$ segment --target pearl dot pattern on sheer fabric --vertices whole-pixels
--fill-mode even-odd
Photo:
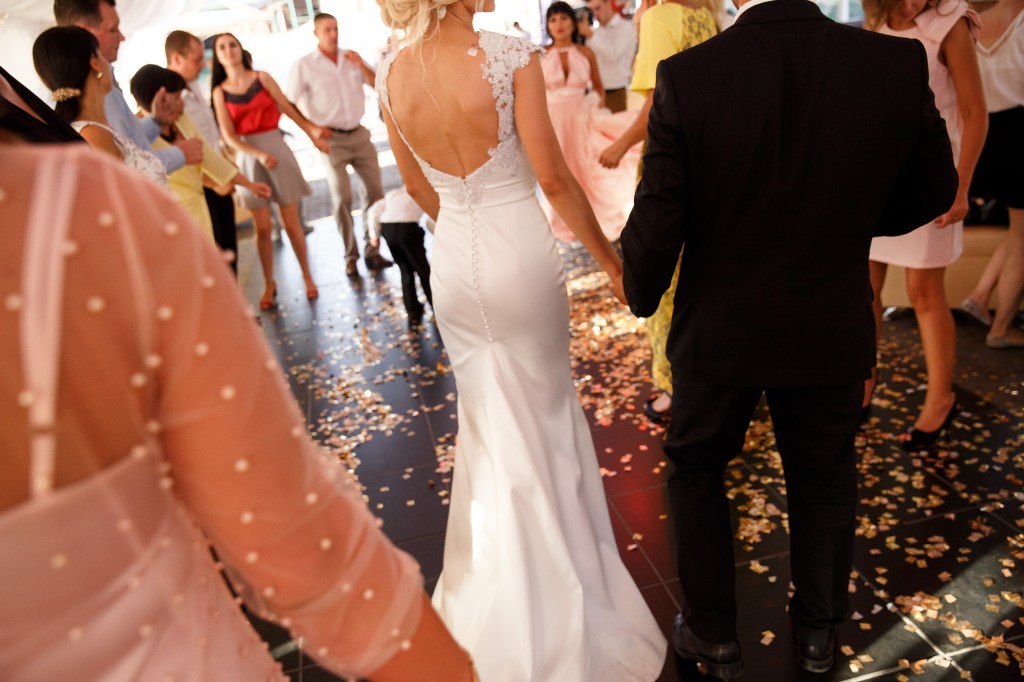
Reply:
[[[270,379],[282,386],[280,364],[261,346],[249,348],[248,365],[233,373],[216,364],[213,380],[183,402],[185,414],[166,411],[162,402],[139,399],[169,389],[179,391],[191,381],[163,384],[165,378],[192,377],[212,366],[201,358],[214,354],[218,363],[235,356],[237,345],[231,335],[221,336],[219,326],[206,324],[208,318],[194,314],[193,305],[220,304],[229,277],[215,268],[224,267],[211,255],[194,248],[192,231],[176,211],[154,200],[139,210],[152,219],[144,221],[124,208],[134,198],[129,181],[115,189],[122,195],[110,210],[97,210],[99,196],[83,193],[81,204],[72,214],[69,234],[75,238],[54,237],[51,254],[67,269],[69,286],[65,294],[64,316],[75,324],[100,330],[122,330],[127,337],[138,330],[139,342],[123,365],[108,373],[113,378],[105,388],[119,391],[142,410],[124,421],[130,424],[130,436],[117,444],[122,462],[107,473],[112,477],[127,472],[146,471],[147,497],[160,500],[160,515],[136,515],[138,504],[108,509],[93,520],[112,543],[148,550],[146,567],[130,563],[119,567],[112,583],[113,592],[154,603],[154,586],[159,583],[160,605],[173,622],[201,614],[221,624],[194,622],[189,626],[190,638],[179,643],[186,648],[207,648],[218,657],[256,659],[269,648],[251,631],[251,626],[221,583],[209,555],[210,544],[199,528],[207,529],[206,520],[195,517],[195,473],[182,467],[188,456],[177,458],[162,449],[181,436],[195,413],[210,406],[224,414],[250,407],[242,398],[254,384],[262,390],[271,385]],[[219,530],[237,534],[236,546],[221,547],[224,535],[216,535],[221,556],[230,556],[240,576],[260,576],[265,566],[277,569],[281,559],[279,548],[257,533],[265,526],[277,530],[284,509],[308,516],[339,513],[352,507],[339,485],[330,485],[330,477],[322,474],[305,424],[296,410],[281,411],[273,426],[291,455],[304,455],[296,460],[307,465],[312,475],[290,483],[289,506],[266,496],[238,495],[238,505],[224,508],[229,514],[218,518]],[[180,248],[189,245],[191,276],[141,281],[127,281],[139,271],[145,280],[147,269],[124,268],[123,290],[100,278],[75,286],[83,268],[95,266],[100,254],[111,254],[146,232],[156,237],[157,250],[128,250],[128,257],[167,259],[169,269]],[[391,655],[397,647],[398,632],[407,637],[406,608],[388,611],[394,599],[391,582],[383,582],[373,604],[365,605],[365,600],[374,599],[374,590],[368,590],[362,578],[347,586],[352,601],[372,620],[385,617],[384,611],[394,614],[379,624],[374,647]],[[232,456],[232,446],[224,446],[204,464],[216,469],[222,483],[230,477],[237,489],[267,481],[268,471],[280,476],[280,468],[266,465],[265,453],[245,442]],[[67,547],[63,553],[50,550],[37,556],[35,572],[63,584],[76,575],[93,568],[94,557],[75,545],[55,544],[56,548]],[[129,647],[150,647],[169,633],[162,614],[137,611],[109,630],[125,636]],[[338,543],[349,549],[346,532],[332,523],[305,537],[306,546],[319,554],[317,564],[331,563],[338,581],[330,586],[336,590],[347,570]],[[55,633],[65,648],[84,639],[90,653],[109,633],[90,614],[81,619],[69,609]],[[216,673],[197,676],[169,667],[145,667],[144,680],[225,679]],[[256,577],[244,582],[266,600],[293,594],[293,583],[272,584]],[[0,291],[0,317],[37,304],[34,290],[27,304],[17,290]],[[347,647],[334,646],[335,632],[311,644],[327,654],[334,668],[345,668]],[[27,409],[50,395],[27,385],[17,396],[18,404]],[[239,630],[228,651],[223,648],[223,638],[205,636],[210,631],[224,630],[224,622],[236,622]],[[279,664],[268,659],[265,675],[243,675],[244,679],[286,680]],[[153,284],[148,311],[126,303],[137,303],[133,292]],[[183,552],[197,556],[209,575],[182,567]],[[162,570],[181,570],[182,581],[163,584]],[[106,169],[101,164],[83,174],[80,189]],[[54,488],[42,476],[29,480],[34,490]],[[308,612],[296,624],[316,636],[325,634],[307,625]],[[202,605],[200,612],[193,609],[201,600],[222,592],[224,596]],[[214,321],[231,328],[233,316],[224,314]],[[22,193],[3,195],[0,191],[0,199],[22,201]],[[348,652],[352,665],[364,659],[362,653]],[[360,522],[367,531],[373,528],[370,518]],[[165,426],[174,439],[161,439]],[[215,353],[203,338],[214,338]],[[170,494],[151,494],[161,488]],[[260,365],[273,374],[259,373]],[[18,325],[17,314],[8,317]],[[393,562],[386,552],[380,558]],[[284,613],[283,623],[292,624]],[[367,574],[379,578],[379,571]]]

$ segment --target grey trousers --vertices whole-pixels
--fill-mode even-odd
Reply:
[[[359,252],[353,229],[352,209],[353,205],[352,189],[347,167],[351,165],[363,184],[365,191],[364,209],[383,198],[382,183],[376,151],[372,143],[369,130],[361,126],[350,132],[344,133],[333,131],[328,141],[330,152],[322,155],[325,166],[337,225],[342,237],[346,261],[351,262],[358,260]],[[378,256],[378,248],[371,246],[368,225],[363,220],[364,257],[371,258]]]

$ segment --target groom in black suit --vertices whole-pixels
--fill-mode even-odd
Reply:
[[[659,64],[642,180],[621,242],[625,256],[624,287],[633,313],[644,318],[655,312],[685,242],[667,350],[673,373],[672,421],[664,448],[674,467],[667,483],[678,539],[678,568],[686,605],[672,632],[676,653],[703,662],[714,675],[729,679],[743,671],[737,639],[732,532],[722,481],[726,464],[740,452],[750,418],[762,394],[766,395],[785,472],[790,524],[793,595],[790,606],[801,666],[818,673],[833,665],[836,627],[846,616],[857,498],[854,442],[864,383],[876,361],[867,253],[873,236],[908,233],[949,209],[958,184],[949,141],[929,88],[925,50],[915,41],[884,36],[833,23],[809,0],[739,0],[736,24],[718,36]]]

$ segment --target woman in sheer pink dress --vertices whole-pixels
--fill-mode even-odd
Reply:
[[[388,680],[472,680],[470,659],[451,639],[425,600],[417,564],[387,541],[362,501],[358,484],[315,448],[271,351],[259,334],[217,250],[167,193],[84,145],[44,148],[13,144],[0,132],[0,357],[0,575],[0,678],[8,682],[75,680],[286,680],[234,600],[209,549],[212,544],[249,608],[291,629],[317,661],[339,675]]]
[[[598,161],[601,151],[625,131],[637,116],[635,110],[613,114],[604,107],[604,92],[595,56],[589,48],[574,43],[578,30],[573,9],[566,2],[554,2],[547,10],[547,30],[552,39],[541,59],[546,88],[548,111],[566,163],[586,194],[605,236],[614,242],[622,231],[632,206],[636,180],[635,171],[640,159],[640,145],[635,146],[628,152],[626,163],[612,169],[602,167]],[[564,242],[577,239],[573,232],[547,201],[543,199],[542,205],[556,237]]]

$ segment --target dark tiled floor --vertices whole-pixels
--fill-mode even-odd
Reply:
[[[748,681],[829,680],[977,680],[981,682],[1021,679],[1024,638],[1024,444],[1024,353],[986,349],[983,328],[959,319],[956,383],[961,409],[943,448],[930,455],[906,455],[893,439],[910,424],[923,396],[923,368],[913,316],[896,312],[883,327],[880,379],[872,418],[859,439],[861,458],[860,528],[851,589],[853,616],[840,632],[841,653],[831,674],[810,677],[796,667],[785,608],[789,583],[785,488],[770,422],[763,407],[752,423],[744,452],[731,464],[726,477],[737,529],[735,544],[742,644]],[[287,244],[277,245],[281,307],[258,318],[309,418],[310,432],[358,472],[373,510],[394,542],[420,560],[429,590],[440,572],[450,481],[450,450],[455,430],[455,383],[436,329],[430,323],[418,334],[407,333],[397,269],[352,281],[341,271],[340,240],[330,219],[316,219],[308,241],[321,297],[311,304],[302,296],[301,279]],[[572,353],[579,396],[591,421],[617,541],[625,562],[666,633],[681,600],[663,489],[666,472],[659,428],[648,423],[638,410],[649,389],[649,351],[638,323],[616,304],[580,249],[562,249],[572,298]],[[261,623],[260,630],[294,681],[335,680],[293,645],[285,632]],[[254,303],[262,286],[249,239],[242,242],[240,284]],[[694,667],[669,659],[660,681],[702,679]],[[325,215],[322,186],[306,207],[308,218]]]

